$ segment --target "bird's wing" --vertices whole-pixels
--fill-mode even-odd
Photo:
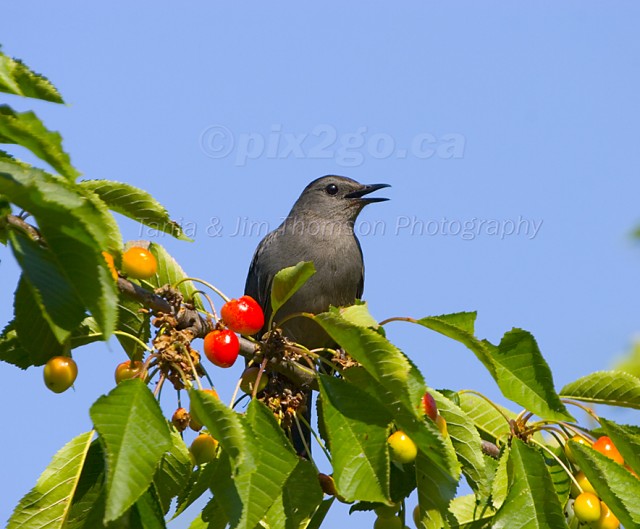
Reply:
[[[269,264],[264,261],[264,250],[274,242],[274,231],[265,237],[258,246],[254,254],[247,276],[244,293],[255,299],[262,308],[265,314],[265,325],[269,320],[271,312],[270,293],[274,274]],[[267,331],[263,328],[260,332],[261,334]]]
[[[355,238],[360,255],[362,264],[362,269],[356,292],[356,299],[362,299],[364,288],[364,281],[365,271],[363,255],[362,249],[359,241],[357,237]]]

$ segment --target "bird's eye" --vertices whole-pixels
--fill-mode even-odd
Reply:
[[[325,189],[328,194],[331,195],[336,195],[338,192],[338,186],[335,184],[328,184]]]

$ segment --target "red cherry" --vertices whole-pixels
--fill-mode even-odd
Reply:
[[[602,436],[594,443],[592,447],[596,450],[608,457],[617,463],[624,464],[624,460],[622,456],[609,437],[605,436]]]
[[[230,330],[214,330],[206,335],[204,339],[204,350],[205,354],[210,361],[218,367],[227,368],[232,366],[235,362],[238,356],[240,347],[238,337]]]
[[[436,419],[438,414],[438,410],[437,405],[434,398],[427,392],[426,392],[422,400],[425,415],[432,419],[434,422]]]
[[[264,314],[262,308],[252,297],[246,295],[237,299],[233,299],[224,304],[221,310],[221,316],[223,321],[229,329],[240,334],[247,335],[253,335],[260,331],[264,325]]]

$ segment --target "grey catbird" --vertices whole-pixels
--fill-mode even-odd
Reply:
[[[277,313],[275,323],[292,313],[301,312],[319,313],[327,310],[330,305],[337,306],[351,305],[362,296],[364,283],[364,265],[361,247],[354,231],[354,222],[365,205],[388,199],[366,197],[369,193],[388,186],[388,184],[363,185],[350,178],[330,175],[321,177],[308,184],[281,225],[264,237],[256,249],[246,280],[245,293],[255,299],[264,309],[266,323],[270,317],[270,291],[274,275],[283,268],[295,265],[301,261],[312,261],[317,272],[293,295]],[[291,318],[281,327],[286,337],[310,349],[336,346],[317,323],[307,318]],[[295,448],[302,455],[308,455],[294,425],[291,430]],[[307,418],[310,418],[310,402],[306,402]],[[305,435],[308,447],[309,436],[306,430]],[[260,336],[269,329],[261,330]]]

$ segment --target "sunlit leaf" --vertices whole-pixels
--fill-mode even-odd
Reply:
[[[35,98],[57,103],[62,103],[64,102],[58,91],[48,79],[42,75],[34,72],[18,59],[13,59],[0,51],[0,92]]]
[[[621,371],[599,371],[583,377],[564,386],[560,392],[561,397],[588,402],[640,409],[640,379],[628,373]]]
[[[304,284],[315,272],[315,268],[312,262],[301,262],[293,266],[280,270],[274,277],[271,289],[271,300],[272,314],[275,314]]]

